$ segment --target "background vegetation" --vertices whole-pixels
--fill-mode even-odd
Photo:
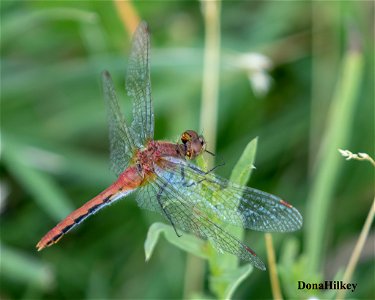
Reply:
[[[108,1],[1,1],[1,8],[1,243],[1,299],[54,298],[176,298],[209,295],[209,271],[202,262],[198,263],[203,271],[202,284],[192,285],[196,272],[191,270],[191,256],[161,239],[149,261],[145,263],[144,242],[150,225],[161,218],[138,208],[133,198],[129,197],[89,219],[55,246],[38,254],[34,247],[42,235],[70,212],[106,188],[116,177],[109,171],[107,122],[100,85],[100,72],[106,68],[112,73],[127,119],[131,118],[131,104],[124,91],[124,72],[130,46],[130,35],[115,4]],[[227,179],[249,141],[258,136],[257,155],[250,185],[281,196],[298,208],[304,217],[304,227],[300,232],[273,235],[284,297],[306,298],[309,294],[321,298],[334,297],[332,293],[297,291],[297,280],[316,282],[341,278],[372,202],[374,189],[374,173],[370,163],[354,161],[345,162],[337,151],[337,147],[374,155],[374,4],[370,1],[321,2],[229,1],[221,4],[221,53],[216,147],[217,161],[227,163],[216,171]],[[156,139],[176,140],[184,129],[200,129],[203,54],[205,27],[200,2],[154,1],[133,3],[134,13],[149,23],[152,34],[152,81],[156,126]],[[358,283],[357,291],[349,297],[374,298],[374,232],[365,245],[352,281]],[[234,298],[272,298],[268,273],[254,270],[236,290]],[[260,71],[237,62],[243,55],[255,52],[268,56],[273,66],[261,71],[272,78],[270,90],[262,94],[250,81]],[[244,239],[266,261],[265,243],[262,233],[246,231]]]

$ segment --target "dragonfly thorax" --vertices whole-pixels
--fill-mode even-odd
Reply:
[[[140,173],[144,176],[150,173],[154,172],[154,163],[158,164],[165,157],[174,157],[184,159],[194,159],[198,156],[205,151],[206,144],[204,138],[198,135],[195,131],[187,130],[181,136],[182,144],[176,144],[168,142],[162,141],[149,141],[144,149],[138,151],[135,156],[135,162]]]
[[[150,141],[147,145],[145,149],[141,150],[136,153],[136,163],[138,167],[139,171],[140,171],[145,174],[155,171],[154,170],[153,164],[160,159],[161,153],[160,149],[160,145],[158,145],[158,142],[152,141]]]

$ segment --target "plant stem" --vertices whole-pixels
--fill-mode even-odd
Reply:
[[[203,132],[210,151],[215,153],[216,146],[218,103],[220,56],[220,1],[203,1],[201,2],[205,24],[205,42],[203,68],[203,75],[202,96],[200,122],[201,131]],[[209,168],[213,166],[214,161],[214,157],[210,156],[208,163]]]
[[[121,18],[124,28],[129,34],[131,37],[140,22],[140,20],[139,16],[134,7],[131,1],[126,1],[114,0],[115,5],[118,13]]]
[[[205,42],[203,68],[202,99],[201,104],[200,129],[203,133],[208,144],[208,150],[215,152],[216,146],[218,103],[219,74],[220,58],[220,1],[201,1],[205,27]],[[187,297],[189,292],[186,288],[190,287],[194,287],[194,293],[203,294],[198,288],[202,289],[204,273],[203,261],[197,259],[188,254],[185,276],[185,289],[184,296]],[[214,163],[214,157],[208,156],[208,168],[212,167]]]
[[[374,219],[375,211],[375,197],[373,201],[373,202],[360,235],[349,261],[348,265],[345,271],[343,278],[343,282],[350,282],[351,279],[355,268],[357,264],[364,245],[369,233],[371,226],[372,223]],[[337,293],[336,299],[344,299],[346,292],[344,288]]]
[[[277,271],[276,261],[273,243],[272,235],[269,233],[265,233],[265,238],[267,254],[269,269],[269,274],[270,278],[273,297],[275,299],[279,300],[283,299],[282,296]]]
[[[192,294],[197,295],[202,295],[204,281],[203,279],[205,268],[204,262],[201,258],[196,256],[192,254],[187,253],[186,261],[185,276],[184,284],[183,299],[187,299],[192,297]]]

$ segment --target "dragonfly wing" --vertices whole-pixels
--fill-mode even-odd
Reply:
[[[154,115],[151,94],[150,67],[150,35],[147,23],[141,22],[134,33],[131,52],[128,65],[126,84],[127,94],[133,98],[133,115],[134,119],[132,125],[133,130],[140,135],[141,143],[145,144],[147,140],[153,139],[154,133]]]
[[[161,176],[157,176],[149,185],[154,191],[148,195],[153,197],[148,201],[158,203],[159,207],[159,211],[168,219],[175,229],[177,234],[180,234],[176,227],[181,229],[187,232],[191,232],[204,239],[209,240],[214,247],[220,252],[227,252],[237,256],[243,260],[249,261],[256,267],[265,271],[265,265],[257,256],[254,251],[212,221],[206,211],[200,210],[198,206],[191,202],[188,195],[189,189],[180,189],[174,184],[175,180],[172,173],[166,173]],[[158,173],[162,173],[161,168]]]
[[[171,157],[165,158],[166,164],[162,168],[160,176],[168,177],[173,176],[175,185],[189,195],[189,201],[194,203],[201,210],[210,211],[213,218],[218,218],[227,223],[248,228],[259,231],[272,232],[286,232],[298,230],[302,225],[302,217],[296,208],[276,196],[253,188],[237,185],[210,172],[205,172],[198,167],[184,160]]]
[[[122,114],[111,76],[106,70],[102,74],[102,84],[107,110],[109,125],[110,152],[111,168],[117,175],[121,174],[125,170],[129,163],[136,148],[137,138],[132,129],[128,127]]]
[[[159,213],[163,215],[163,211],[161,209],[160,205],[155,200],[157,196],[157,190],[151,183],[151,179],[148,184],[142,185],[139,189],[138,187],[136,198],[137,203],[140,208]]]

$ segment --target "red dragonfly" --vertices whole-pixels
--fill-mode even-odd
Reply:
[[[106,70],[102,75],[102,81],[109,118],[110,152],[112,168],[119,178],[111,186],[76,210],[71,213],[44,236],[36,246],[39,251],[58,242],[62,237],[88,217],[134,191],[138,192],[137,199],[138,205],[142,208],[160,213],[168,220],[175,230],[176,234],[180,236],[180,230],[194,233],[201,238],[209,240],[218,251],[225,251],[251,263],[257,268],[265,270],[264,264],[251,249],[218,225],[217,220],[254,230],[270,232],[283,232],[294,231],[302,227],[302,218],[299,212],[288,203],[276,196],[248,187],[240,186],[209,172],[204,171],[190,161],[207,151],[204,138],[190,129],[181,134],[181,142],[154,141],[154,114],[151,94],[150,71],[150,36],[147,24],[142,21],[134,34],[126,82],[127,91],[133,100],[133,122],[130,127],[124,121],[110,74]]]

